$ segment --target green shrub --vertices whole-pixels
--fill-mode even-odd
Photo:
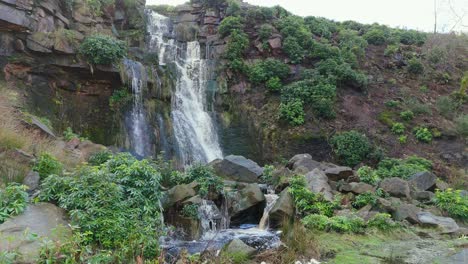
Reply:
[[[285,39],[289,37],[295,37],[298,41],[299,45],[305,49],[307,48],[312,38],[312,35],[305,23],[303,18],[298,16],[287,16],[277,21],[276,26],[280,31],[284,38]]]
[[[377,28],[373,28],[375,29],[372,29],[363,35],[364,39],[370,44],[377,45],[381,45],[385,44],[386,40],[385,32],[382,30]]]
[[[405,128],[404,124],[398,122],[394,122],[396,123],[393,123],[393,125],[391,129],[393,133],[397,135],[401,135],[404,134],[405,130]]]
[[[271,91],[280,91],[282,86],[282,83],[279,77],[271,77],[266,83],[266,88],[270,90]]]
[[[265,165],[263,169],[263,173],[260,179],[261,179],[261,182],[267,184],[272,185],[276,185],[273,181],[273,173],[275,169],[275,167],[271,165]]]
[[[389,231],[398,227],[399,227],[399,225],[393,221],[390,214],[382,213],[378,213],[375,215],[368,221],[367,226],[370,228],[375,228],[382,231]]]
[[[189,183],[195,181],[199,184],[198,194],[202,197],[206,197],[211,193],[220,193],[223,189],[224,184],[222,179],[215,175],[214,171],[211,167],[199,164],[196,164],[189,167],[186,173],[186,178],[184,183]]]
[[[195,219],[199,219],[199,215],[198,212],[199,206],[196,204],[187,204],[183,206],[181,213],[182,216],[189,218]]]
[[[240,264],[247,263],[249,260],[250,259],[249,254],[248,254],[245,252],[222,252],[221,255],[221,262],[219,263],[225,263]]]
[[[301,45],[300,45],[298,40],[294,37],[290,36],[283,41],[283,49],[284,51],[288,56],[293,64],[298,64],[302,62],[305,56],[305,51]]]
[[[401,43],[405,44],[406,45],[411,45],[415,44],[420,46],[421,45],[425,42],[427,38],[427,34],[423,32],[421,32],[414,30],[395,30]]]
[[[28,195],[26,191],[28,186],[21,185],[14,183],[12,183],[7,185],[5,189],[0,189],[0,224],[10,217],[16,215],[20,214],[26,209],[27,203]]]
[[[276,59],[268,58],[268,59],[255,63],[250,69],[249,79],[254,83],[262,83],[267,81],[272,78],[276,77],[282,80],[286,79],[290,73],[290,68],[284,63]]]
[[[461,190],[454,190],[450,188],[444,191],[436,190],[435,198],[434,200],[436,205],[441,209],[447,212],[451,216],[466,221],[468,218],[468,196],[461,194]]]
[[[367,183],[372,185],[376,185],[380,180],[380,179],[376,172],[371,167],[367,166],[363,166],[358,169],[357,173],[361,182]]]
[[[373,206],[374,205],[376,204],[377,200],[377,196],[374,194],[370,192],[365,192],[367,193],[360,194],[356,196],[354,201],[352,204],[353,207],[357,209],[359,209],[369,204]]]
[[[364,58],[365,54],[365,51],[368,45],[367,41],[363,38],[361,37],[357,31],[351,30],[341,30],[339,33],[338,37],[339,47],[341,48],[342,52],[346,50],[351,52],[355,55],[360,58]]]
[[[468,116],[466,113],[465,115],[461,115],[456,118],[455,120],[456,130],[459,135],[463,137],[468,137]]]
[[[417,127],[414,129],[414,133],[417,140],[426,143],[430,143],[432,140],[433,136],[431,132],[428,128],[424,127]]]
[[[249,40],[247,35],[243,32],[238,30],[234,30],[231,34],[227,44],[227,47],[224,56],[228,61],[228,67],[232,70],[238,72],[244,72],[246,67],[243,61],[243,55],[245,51],[249,46]]]
[[[320,74],[329,78],[335,79],[337,86],[342,86],[349,85],[356,88],[366,88],[367,84],[367,76],[354,70],[353,70],[349,64],[336,59],[327,59],[316,64],[317,70]]]
[[[400,47],[399,45],[395,45],[391,44],[392,45],[388,45],[384,52],[384,56],[389,57],[393,56],[399,52]]]
[[[452,117],[454,113],[455,113],[459,106],[457,102],[450,97],[448,96],[442,96],[437,99],[436,104],[438,110],[441,115],[447,118],[448,118]]]
[[[102,14],[102,8],[108,6],[112,4],[114,4],[114,0],[85,0],[86,5],[87,5],[92,13],[97,16],[101,16]],[[72,7],[72,5],[69,5],[67,6]]]
[[[59,175],[62,173],[63,165],[54,157],[48,153],[43,153],[38,159],[34,167],[33,168],[34,171],[38,172],[41,178],[43,179],[49,176],[50,175],[55,174]]]
[[[330,59],[338,59],[336,58],[342,59],[341,56],[341,52],[339,48],[331,45],[331,44],[325,41],[321,41],[321,42],[314,40],[312,40],[309,47],[307,49],[307,57],[311,58],[312,59],[319,59],[323,60]]]
[[[323,38],[330,39],[333,35],[333,33],[337,32],[338,28],[338,27],[335,21],[329,20],[325,18],[309,16],[304,18],[304,22],[308,27],[310,31],[311,32],[315,35]]]
[[[274,29],[272,25],[268,24],[264,24],[260,27],[259,32],[259,38],[263,41],[264,41],[268,40],[271,36],[273,32]]]
[[[408,61],[408,65],[407,68],[408,72],[412,73],[413,74],[422,74],[424,71],[424,67],[420,60],[416,58],[412,58]]]
[[[382,178],[398,177],[400,178],[407,179],[412,176],[416,173],[426,171],[431,171],[432,167],[432,162],[423,158],[415,156],[411,156],[405,159],[400,159],[386,158],[379,162],[376,172],[377,177]]]
[[[407,142],[407,137],[406,135],[402,135],[398,137],[398,140],[400,144],[406,144]]]
[[[68,127],[64,130],[63,135],[65,140],[68,141],[73,140],[71,139],[78,138],[79,140],[79,135],[73,132],[73,131],[71,127]]]
[[[289,192],[292,194],[296,208],[298,213],[302,215],[314,214],[318,214],[328,216],[332,216],[334,209],[339,208],[339,201],[331,202],[325,200],[322,194],[316,194],[309,190],[304,177],[299,175],[295,175],[290,181]]]
[[[110,159],[112,158],[112,154],[110,151],[106,150],[102,151],[100,151],[93,154],[89,157],[88,162],[89,164],[93,166],[97,166],[102,164],[106,162]]]
[[[113,93],[109,99],[109,106],[112,108],[119,108],[123,106],[131,100],[132,96],[126,89],[120,89],[118,90],[114,90]]]
[[[241,11],[241,6],[239,1],[235,0],[231,0],[229,1],[228,2],[228,6],[226,10],[226,15],[229,16],[236,16],[240,15],[242,10]]]
[[[305,216],[301,221],[304,225],[306,228],[314,230],[326,231],[328,227],[329,221],[329,217],[322,215],[315,214],[312,214]]]
[[[399,105],[399,101],[394,100],[390,100],[386,102],[385,101],[385,106],[393,108],[397,107]]]
[[[86,58],[89,63],[96,65],[108,65],[113,64],[117,62],[126,56],[127,50],[125,43],[121,41],[105,35],[94,35],[86,38],[81,44],[80,49],[80,53]]]
[[[243,32],[244,24],[241,17],[239,17],[229,16],[224,19],[223,19],[218,28],[218,32],[222,38],[226,37],[230,35],[235,31]]]
[[[403,111],[400,113],[400,117],[404,120],[407,121],[411,121],[414,117],[414,113],[410,110],[405,110],[407,111]]]
[[[331,218],[330,217],[329,228],[330,230],[341,233],[361,233],[364,231],[365,225],[364,221],[361,218],[352,216],[351,217],[343,216],[335,216]]]
[[[304,122],[304,115],[305,115],[302,101],[300,100],[294,100],[283,103],[280,104],[279,113],[279,118],[288,121],[291,125],[295,126],[302,125]]]
[[[347,131],[333,136],[330,143],[331,143],[333,150],[338,159],[346,166],[354,166],[367,159],[372,150],[371,144],[369,142],[366,136],[356,131]]]

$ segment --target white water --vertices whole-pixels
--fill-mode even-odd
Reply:
[[[269,225],[269,214],[271,210],[274,206],[276,202],[279,197],[278,195],[274,193],[274,190],[273,192],[265,195],[266,203],[267,203],[262,217],[259,224],[259,229],[266,230],[268,229]]]
[[[198,41],[183,43],[178,42],[173,39],[170,19],[152,11],[148,11],[148,30],[150,37],[150,49],[159,54],[159,65],[172,64],[175,69],[177,78],[175,91],[173,91],[172,100],[172,111],[171,115],[180,161],[185,166],[195,163],[207,163],[218,158],[222,158],[222,152],[219,144],[217,132],[213,121],[207,109],[207,102],[206,98],[208,75],[208,65],[207,60],[203,59],[201,53],[200,45]]]

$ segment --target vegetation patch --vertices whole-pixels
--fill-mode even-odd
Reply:
[[[26,191],[28,186],[21,185],[14,183],[12,183],[7,185],[5,189],[0,189],[0,224],[10,217],[20,214],[24,211],[27,205],[28,194]]]

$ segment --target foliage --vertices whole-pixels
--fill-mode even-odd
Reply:
[[[259,32],[259,38],[263,41],[268,40],[273,32],[273,26],[269,24],[264,24],[260,27]]]
[[[360,36],[359,37],[359,32],[352,30],[341,30],[338,35],[339,47],[340,47],[342,51],[349,51],[353,53],[355,55],[360,58],[364,58],[365,54],[365,51],[368,45],[368,43],[365,39]]]
[[[119,90],[115,90],[109,99],[109,106],[112,108],[119,108],[124,105],[131,100],[132,96],[126,89],[117,89]]]
[[[417,140],[426,143],[430,143],[432,140],[433,136],[431,132],[428,128],[424,127],[417,127],[414,129],[414,133]]]
[[[305,56],[305,50],[300,46],[299,42],[295,37],[291,36],[288,36],[283,42],[283,49],[284,51],[288,56],[293,64],[298,64],[302,62]]]
[[[263,169],[263,173],[261,177],[261,182],[266,184],[273,185],[274,185],[273,178],[273,172],[275,168],[274,166],[270,165],[265,165]]]
[[[0,224],[10,217],[21,213],[25,210],[27,203],[28,195],[26,191],[28,186],[21,185],[14,183],[12,183],[7,185],[5,189],[0,189]]]
[[[224,56],[228,61],[228,67],[232,70],[239,72],[244,72],[245,68],[245,65],[242,59],[244,52],[248,48],[249,44],[249,40],[246,34],[239,30],[234,30],[230,36]]]
[[[361,218],[353,216],[348,217],[346,216],[339,216],[329,217],[321,215],[312,214],[303,218],[301,221],[307,228],[316,230],[327,231],[333,231],[341,233],[361,233],[364,231],[365,225],[364,221]]]
[[[442,96],[437,99],[436,104],[438,110],[441,115],[447,118],[448,118],[452,117],[454,113],[455,113],[459,106],[458,102],[457,102],[452,98],[448,96]]]
[[[189,183],[194,181],[198,182],[199,186],[198,194],[203,197],[205,197],[210,193],[220,193],[223,189],[223,183],[222,179],[215,175],[214,170],[210,167],[199,164],[197,164],[192,166],[187,170],[185,178],[183,183]]]
[[[84,166],[70,176],[61,176],[51,175],[43,181],[40,197],[41,201],[52,201],[68,211],[72,221],[72,226],[79,226],[79,232],[86,235],[86,239],[82,243],[86,245],[94,245],[96,250],[103,249],[109,249],[120,253],[124,259],[131,259],[136,255],[151,259],[156,258],[158,237],[163,223],[159,221],[161,210],[158,202],[161,194],[159,181],[161,176],[154,164],[147,160],[138,160],[127,153],[115,155],[105,163],[99,166]]]
[[[226,37],[230,35],[235,31],[242,31],[244,27],[243,23],[242,18],[233,16],[229,16],[224,19],[223,19],[218,28],[218,32],[222,38]]]
[[[414,113],[410,110],[405,110],[407,111],[402,111],[400,114],[400,116],[403,120],[408,121],[412,120],[414,117]]]
[[[405,159],[400,159],[388,158],[384,159],[378,164],[377,168],[374,172],[378,178],[384,178],[397,177],[407,179],[416,173],[426,171],[431,171],[432,167],[432,162],[423,158],[415,156],[410,156]]]
[[[306,24],[309,28],[310,32],[311,32],[315,35],[324,38],[329,39],[334,35],[332,34],[338,31],[338,27],[336,23],[336,22],[327,19],[322,17],[317,17],[309,16],[304,18],[305,25]]]
[[[229,0],[228,2],[228,6],[226,10],[226,14],[229,16],[235,16],[240,15],[241,11],[241,6],[239,1],[237,0]]]
[[[49,176],[50,175],[55,174],[59,175],[62,173],[63,165],[54,157],[50,154],[48,153],[45,153],[41,154],[33,168],[34,171],[38,172],[41,178],[43,179]]]
[[[247,263],[250,258],[249,256],[250,255],[245,252],[244,252],[238,251],[240,252],[222,252],[221,255],[221,262],[219,263],[225,263],[240,264]]]
[[[90,10],[94,15],[99,16],[102,14],[102,8],[109,5],[114,4],[114,0],[85,0],[86,3]],[[71,6],[70,4],[69,6]]]
[[[112,158],[112,154],[110,151],[106,150],[102,151],[100,151],[93,154],[89,157],[88,162],[89,164],[93,166],[97,166],[102,164],[106,162],[110,159]]]
[[[420,60],[416,58],[410,58],[412,59],[408,60],[408,64],[407,69],[409,73],[415,74],[419,74],[423,73],[424,69],[424,67]]]
[[[181,211],[181,215],[185,217],[195,219],[199,219],[198,211],[199,207],[197,204],[188,204],[184,205]]]
[[[367,226],[370,228],[375,228],[382,231],[389,231],[398,227],[400,226],[392,220],[390,214],[382,213],[378,213],[375,215],[368,221]]]
[[[249,80],[256,84],[263,83],[273,78],[278,78],[282,80],[286,79],[290,74],[290,70],[288,66],[284,63],[276,59],[268,58],[270,59],[263,60],[256,63],[250,67],[249,72],[250,72],[249,76]]]
[[[334,59],[328,59],[317,63],[317,71],[324,76],[335,79],[337,86],[342,86],[349,85],[356,88],[366,88],[368,82],[367,77],[363,74],[356,71],[352,69],[351,65],[347,63],[340,60]]]
[[[353,131],[344,132],[333,136],[330,142],[334,152],[339,160],[343,162],[344,165],[349,166],[354,166],[365,160],[371,152],[372,147],[369,141],[366,136],[356,131],[352,130]]]
[[[427,35],[426,33],[417,31],[415,30],[395,30],[395,32],[398,36],[399,39],[402,44],[408,45],[412,45],[414,44],[419,46],[422,45],[426,41]]]
[[[388,45],[384,52],[384,56],[389,57],[390,57],[398,53],[400,49],[400,46],[398,45],[397,45],[392,44]]]
[[[383,45],[386,41],[386,37],[385,33],[382,29],[378,28],[374,28],[370,30],[363,35],[364,39],[370,44],[377,45]]]
[[[68,141],[69,141],[75,138],[82,140],[86,140],[86,138],[79,135],[73,132],[72,128],[70,127],[68,127],[64,130],[63,135],[65,140]]]
[[[314,214],[312,214],[305,216],[301,221],[307,229],[318,230],[323,231],[327,230],[329,223],[329,217],[328,217],[324,215]]]
[[[460,87],[458,91],[454,92],[453,95],[460,103],[463,103],[468,100],[468,72],[465,72],[464,76],[462,78],[460,83]]]
[[[375,205],[377,201],[377,196],[374,194],[370,192],[365,192],[367,193],[360,194],[355,197],[355,201],[352,204],[353,207],[357,209],[361,208],[369,204],[371,205]]]
[[[281,79],[278,77],[272,77],[267,81],[265,85],[267,89],[269,89],[271,91],[277,91],[281,90],[282,84]]]
[[[455,120],[456,130],[459,135],[463,137],[468,137],[468,114],[458,116]]]
[[[125,57],[127,52],[127,48],[124,42],[105,35],[94,35],[86,38],[81,44],[80,49],[80,53],[87,59],[89,63],[97,65],[109,65],[117,62],[121,59]]]
[[[399,101],[394,100],[390,100],[386,102],[385,101],[385,106],[393,108],[398,106],[399,105]]]
[[[405,135],[401,135],[399,138],[398,136],[398,140],[400,144],[406,144],[407,142],[407,136]]]
[[[279,117],[284,120],[288,121],[291,125],[295,126],[302,125],[304,122],[304,111],[303,104],[301,100],[293,100],[280,104],[279,113]]]
[[[380,178],[377,174],[371,167],[367,166],[363,166],[358,169],[357,173],[361,182],[367,183],[372,185],[376,185],[380,180]]]
[[[304,177],[299,175],[297,175],[292,178],[290,182],[289,191],[292,195],[295,203],[296,208],[299,214],[303,215],[312,214],[318,214],[328,216],[333,216],[333,210],[339,208],[339,201],[330,202],[325,199],[322,194],[316,194],[309,190],[307,187],[306,181]]]
[[[404,134],[405,130],[405,128],[404,124],[398,122],[394,122],[396,123],[393,123],[393,125],[391,129],[393,133],[397,135],[401,135]]]
[[[450,188],[444,191],[436,190],[436,192],[434,200],[436,205],[441,209],[447,212],[450,216],[455,217],[461,219],[465,221],[468,219],[468,196],[462,194],[460,190],[454,190]]]

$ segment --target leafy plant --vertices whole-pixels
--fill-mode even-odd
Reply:
[[[386,102],[385,101],[385,106],[393,108],[398,106],[399,104],[399,102],[394,100],[390,100]]]
[[[199,207],[197,204],[188,204],[184,205],[181,211],[181,215],[185,217],[195,219],[199,219],[198,211]]]
[[[408,61],[408,64],[407,68],[408,72],[412,73],[413,74],[420,74],[424,72],[424,67],[420,60],[416,58],[412,58]]]
[[[344,165],[349,166],[354,166],[365,160],[371,152],[372,147],[368,140],[366,136],[356,131],[352,131],[344,132],[333,136],[330,142],[332,146],[333,150],[336,155],[338,159],[342,161]]]
[[[50,175],[55,174],[59,175],[62,173],[63,165],[54,157],[51,154],[47,153],[43,153],[38,159],[34,167],[33,168],[34,171],[38,172],[41,178],[43,179],[49,176]]]
[[[94,35],[86,38],[81,44],[80,49],[80,53],[87,59],[89,63],[96,65],[109,65],[117,62],[126,56],[127,50],[125,43],[121,41],[105,35]]]
[[[282,83],[279,77],[271,77],[266,83],[266,88],[270,90],[271,91],[279,91],[281,88],[282,87]]]
[[[124,105],[131,100],[132,96],[126,89],[118,89],[120,90],[115,90],[109,99],[109,106],[114,109],[119,108]]]
[[[298,40],[294,37],[293,36],[289,36],[284,40],[283,45],[283,49],[290,59],[293,64],[297,64],[302,62],[305,56],[305,51],[301,45],[300,45]]]
[[[456,130],[459,135],[463,137],[468,137],[468,116],[466,113],[465,115],[461,115],[456,118],[455,120]]]
[[[301,100],[295,100],[284,103],[281,103],[280,106],[279,113],[279,117],[284,120],[288,121],[290,125],[297,126],[302,125],[304,122],[304,111],[303,104]]]
[[[264,41],[269,39],[271,35],[273,32],[273,26],[269,24],[264,24],[260,27],[259,32],[259,38]]]
[[[270,165],[265,165],[264,168],[263,173],[261,177],[261,182],[264,183],[271,185],[273,185],[273,172],[275,168],[274,166]]]
[[[223,19],[218,28],[218,32],[222,38],[229,36],[233,31],[237,30],[242,31],[244,27],[243,20],[239,17],[231,16],[229,16],[224,19]]]
[[[399,227],[399,225],[392,220],[390,214],[382,213],[378,213],[375,215],[368,221],[367,226],[370,228],[375,228],[382,231],[389,231],[391,230]]]
[[[384,52],[384,56],[389,57],[390,57],[394,55],[399,52],[400,46],[398,45],[390,44],[392,45],[388,45]]]
[[[14,183],[9,183],[5,189],[0,189],[0,224],[10,217],[21,213],[25,210],[27,203],[28,195],[26,191],[28,186],[21,185]]]
[[[219,194],[223,189],[224,185],[222,179],[216,176],[212,168],[210,167],[198,164],[192,166],[187,170],[186,177],[183,183],[189,183],[194,181],[198,181],[199,187],[198,194],[203,197],[205,197],[211,193],[215,193]]]
[[[451,216],[461,219],[465,221],[468,219],[468,196],[461,194],[461,190],[454,190],[450,188],[444,191],[438,190],[437,189],[434,200],[436,205],[441,209],[447,212]]]
[[[375,28],[370,30],[363,35],[364,39],[366,39],[368,43],[375,45],[382,45],[386,42],[386,38],[385,33],[384,31],[378,28]]]
[[[376,195],[370,192],[365,192],[367,193],[360,194],[355,197],[355,201],[352,204],[353,207],[357,209],[361,208],[369,204],[371,205],[375,205],[377,201],[377,199]]]
[[[406,135],[402,135],[398,137],[398,140],[400,144],[406,144],[407,142],[407,137]]]
[[[431,132],[428,128],[424,127],[417,127],[414,129],[414,133],[417,140],[426,143],[430,143],[432,140],[433,136]]]
[[[414,117],[414,113],[410,110],[405,110],[407,111],[402,111],[400,114],[400,116],[403,120],[408,121],[412,120]]]
[[[110,159],[112,158],[112,154],[110,151],[106,150],[102,151],[100,151],[91,155],[88,160],[88,163],[93,166],[97,166],[102,164],[106,162]]]
[[[305,216],[301,221],[307,229],[318,230],[323,231],[327,230],[329,223],[329,217],[328,217],[324,215],[314,214],[312,214]]]
[[[376,185],[380,180],[380,178],[377,174],[371,167],[367,166],[363,166],[358,169],[357,173],[361,182],[367,183],[372,185]]]
[[[398,159],[388,158],[384,159],[378,164],[377,169],[374,173],[376,173],[377,177],[382,178],[398,177],[400,178],[407,179],[416,173],[426,171],[431,171],[432,167],[432,162],[423,158],[415,156],[411,156],[404,159]]]
[[[405,128],[404,124],[398,122],[394,122],[396,123],[393,123],[392,129],[391,129],[393,133],[397,135],[401,135],[404,134],[405,130]]]
[[[330,218],[329,227],[329,229],[336,232],[345,233],[361,233],[364,231],[365,225],[364,221],[360,218],[351,216],[352,217],[342,216],[335,216]]]
[[[233,30],[230,35],[227,46],[224,56],[228,61],[228,67],[232,70],[239,72],[244,72],[246,68],[242,58],[245,51],[249,45],[249,40],[247,35],[243,31],[239,30]]]

